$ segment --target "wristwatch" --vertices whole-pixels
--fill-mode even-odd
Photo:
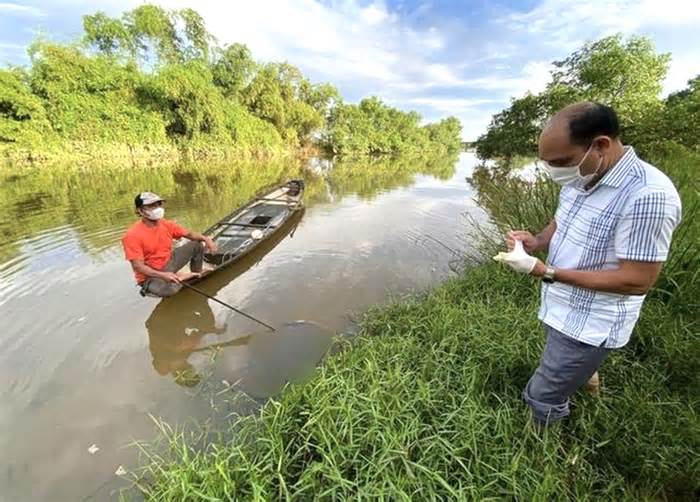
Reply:
[[[544,273],[541,278],[543,282],[547,283],[551,283],[550,284],[554,282],[554,277],[555,271],[554,267],[547,265]]]

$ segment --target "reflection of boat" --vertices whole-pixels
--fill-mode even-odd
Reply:
[[[207,229],[204,233],[215,241],[218,249],[216,254],[206,253],[203,274],[187,282],[195,283],[217,271],[234,263],[253,251],[264,242],[276,234],[303,206],[304,184],[303,180],[292,180],[263,191],[246,204],[231,213]]]
[[[149,337],[149,346],[152,356],[154,369],[161,375],[172,374],[178,384],[188,386],[195,385],[201,380],[196,370],[188,359],[193,353],[233,346],[247,345],[251,336],[238,337],[232,340],[212,340],[210,338],[226,334],[226,326],[217,326],[213,313],[206,299],[193,291],[184,290],[179,294],[162,299],[153,311],[146,322],[146,327]],[[293,232],[303,216],[303,210],[293,212],[291,217],[266,239],[227,269],[211,277],[203,286],[211,295],[216,295],[218,291],[247,271],[261,260],[284,239]]]

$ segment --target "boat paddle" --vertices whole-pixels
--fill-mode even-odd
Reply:
[[[258,323],[274,332],[278,331],[275,328],[264,322],[217,298],[185,282],[181,282],[180,284],[185,287],[196,292],[197,293],[226,307],[243,316],[249,319]]]

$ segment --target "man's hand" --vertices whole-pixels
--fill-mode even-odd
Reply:
[[[211,238],[207,237],[205,237],[204,241],[206,247],[210,254],[216,254],[218,250],[218,248],[216,244]]]
[[[542,249],[542,244],[537,237],[532,235],[529,231],[521,230],[515,230],[507,232],[506,236],[506,244],[508,250],[513,250],[516,240],[520,240],[523,244],[525,251],[529,253]]]
[[[515,239],[514,247],[511,251],[498,253],[493,259],[509,266],[517,272],[529,274],[532,273],[539,261],[538,259],[528,254],[524,249],[521,241]]]
[[[171,272],[160,272],[159,277],[167,282],[176,283],[180,283],[181,281],[180,277],[175,273]]]

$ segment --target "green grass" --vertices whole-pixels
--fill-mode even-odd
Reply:
[[[582,499],[632,500],[662,498],[691,498],[700,481],[698,410],[699,401],[697,320],[677,315],[658,300],[648,305],[630,347],[611,356],[602,372],[605,388],[600,400],[576,394],[570,423],[541,435],[533,431],[519,393],[537,363],[544,337],[536,317],[537,289],[532,280],[516,277],[494,264],[473,269],[422,298],[409,299],[367,314],[361,335],[347,349],[329,358],[310,383],[288,387],[279,399],[267,404],[260,418],[242,418],[232,439],[198,451],[182,437],[175,439],[165,456],[153,457],[139,485],[149,500],[309,499],[313,496],[326,499],[353,497],[405,499],[457,498]]]
[[[684,274],[673,264],[664,278],[677,289],[657,291],[648,298],[630,344],[611,355],[602,368],[603,392],[597,399],[580,392],[574,396],[570,421],[541,433],[534,431],[520,393],[538,361],[545,338],[536,316],[539,299],[537,282],[492,263],[473,267],[424,296],[407,298],[365,314],[360,335],[329,357],[308,384],[290,386],[275,400],[269,402],[258,417],[241,417],[226,433],[202,448],[195,447],[189,437],[168,431],[169,447],[164,450],[147,449],[148,461],[138,477],[138,487],[147,500],[309,500],[362,499],[423,500],[440,499],[599,500],[696,500],[700,491],[700,348],[697,335],[700,329],[697,311],[675,299],[697,289],[697,273]],[[686,214],[688,229],[679,234],[673,250],[692,249],[697,227]],[[514,208],[522,222],[535,221],[541,213],[537,203]],[[681,190],[686,201],[698,193],[685,183]]]

